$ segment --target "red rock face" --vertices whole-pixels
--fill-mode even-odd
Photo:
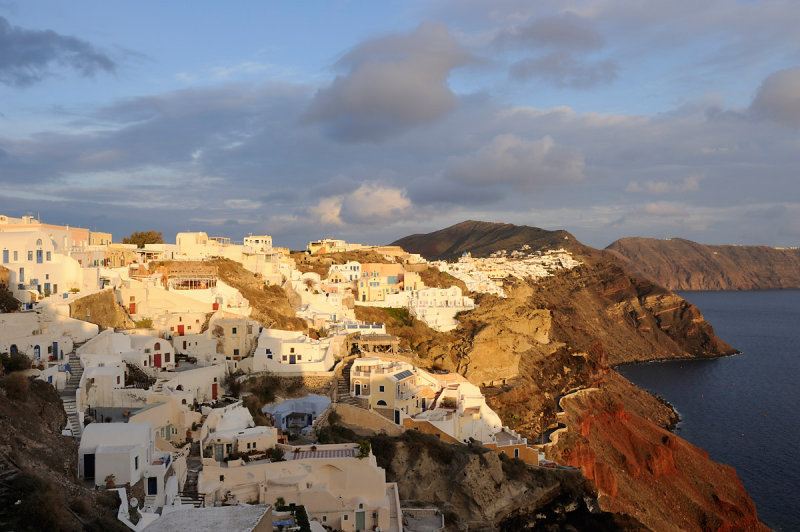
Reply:
[[[630,514],[654,530],[768,530],[758,522],[755,506],[732,467],[710,461],[707,453],[628,410],[603,389],[567,397],[561,402],[567,414],[568,435],[559,439],[554,458],[563,463],[582,468],[585,475],[593,481],[598,490],[603,510]]]

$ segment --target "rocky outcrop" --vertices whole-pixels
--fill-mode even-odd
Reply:
[[[665,430],[645,417],[629,409],[616,387],[620,385],[613,376],[611,383],[599,383],[598,387],[564,397],[561,402],[565,412],[564,419],[568,429],[559,436],[557,444],[548,450],[548,455],[559,462],[579,467],[598,489],[601,508],[606,511],[627,513],[654,531],[692,530],[767,530],[758,520],[755,506],[732,467],[710,461],[706,452]]]
[[[800,248],[776,248],[761,246],[706,245],[682,239],[624,238],[616,241],[606,248],[610,255],[621,262],[634,273],[673,290],[750,290],[800,288]]]
[[[636,530],[642,526],[634,520],[623,518],[599,509],[594,492],[577,471],[553,470],[529,467],[519,460],[512,460],[478,447],[456,446],[442,443],[432,436],[410,431],[398,438],[379,436],[371,438],[372,448],[380,466],[387,470],[387,480],[397,482],[401,500],[419,501],[435,505],[444,510],[449,530],[562,530],[566,529],[595,530]]]
[[[86,320],[103,328],[126,329],[130,329],[136,326],[126,311],[118,304],[113,290],[108,289],[97,293],[77,299],[69,304],[70,313],[70,317],[75,319]]]

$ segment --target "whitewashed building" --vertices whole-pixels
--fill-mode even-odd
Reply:
[[[301,332],[272,329],[263,329],[258,340],[258,344],[252,357],[243,361],[242,367],[254,372],[269,370],[278,373],[294,373],[324,371],[329,371],[335,363],[335,347],[333,338],[325,338],[318,340],[313,339]]]
[[[105,486],[107,475],[114,475],[116,484],[135,483],[142,478],[145,467],[156,459],[155,433],[151,424],[147,423],[94,423],[86,426],[80,441],[78,467],[80,476],[85,479],[93,479],[96,486]]]
[[[476,307],[473,299],[462,295],[461,289],[456,285],[446,289],[438,288],[428,288],[412,291],[408,305],[410,313],[437,331],[444,332],[454,329],[459,325],[455,317],[457,313],[471,310]]]

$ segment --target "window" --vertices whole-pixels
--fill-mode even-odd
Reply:
[[[267,357],[269,359],[273,359],[273,356],[270,354],[268,354]]]
[[[349,521],[349,516],[348,514],[344,514],[343,519],[345,521]]]
[[[364,506],[363,503],[359,503],[358,507],[359,509],[363,509]]]
[[[519,450],[520,449],[516,448],[514,450],[514,458],[519,458]]]
[[[154,346],[154,350],[159,351],[161,347],[159,342],[156,342]]]
[[[322,516],[322,521],[323,523],[327,522],[327,516],[325,515]]]
[[[382,385],[380,385],[379,388],[379,392],[383,392],[385,391],[385,387]]]
[[[290,353],[295,353],[295,348],[293,347],[291,348],[290,349]]]
[[[282,358],[283,361],[286,361],[287,360],[287,356],[285,355],[283,355]]]
[[[48,251],[46,253],[46,261],[51,261],[51,253],[52,252]]]
[[[9,262],[9,252],[6,248],[2,253],[3,263],[6,264]]]
[[[377,520],[378,516],[377,512],[372,512],[372,518]]]
[[[232,327],[232,334],[237,334],[237,329],[236,327]]]
[[[297,361],[302,360],[302,355],[297,355],[297,360],[299,360]]]
[[[239,356],[239,349],[234,349],[233,354],[235,356]]]
[[[266,351],[267,354],[271,354],[272,353],[271,349],[267,348]]]
[[[138,472],[139,458],[138,456],[134,458],[135,471],[136,469]]]
[[[13,251],[13,261],[16,262],[18,261],[18,251],[14,250],[16,251]]]
[[[33,251],[28,251],[28,261],[33,261]]]

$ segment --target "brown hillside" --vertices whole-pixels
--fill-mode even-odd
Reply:
[[[226,259],[217,259],[209,263],[217,269],[218,277],[227,284],[237,289],[249,302],[253,310],[250,317],[260,323],[265,327],[288,330],[307,331],[308,327],[306,321],[296,317],[294,307],[289,300],[289,294],[280,287],[275,285],[265,286],[260,276],[245,269],[240,263]]]
[[[665,286],[671,290],[750,290],[800,288],[800,248],[785,249],[757,246],[705,245],[682,239],[661,240],[646,238],[624,238],[613,243],[606,249],[636,274]]]

